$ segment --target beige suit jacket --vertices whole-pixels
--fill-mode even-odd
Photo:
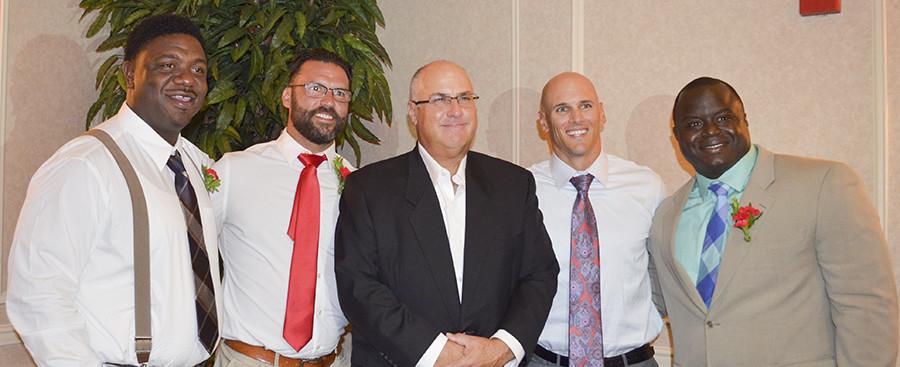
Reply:
[[[667,312],[672,328],[675,366],[703,367],[774,366],[841,366],[892,367],[896,364],[898,349],[898,306],[889,250],[877,216],[858,177],[848,166],[839,163],[775,154],[760,147],[758,161],[741,199],[741,206],[751,203],[764,213],[751,230],[752,240],[746,243],[739,229],[730,229],[711,306],[707,309],[683,267],[674,258],[674,235],[683,207],[695,180],[691,180],[660,205],[655,214],[650,236],[651,274],[654,284],[654,299],[663,312]]]

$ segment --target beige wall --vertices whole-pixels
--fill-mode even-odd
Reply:
[[[387,76],[394,96],[394,126],[377,125],[373,130],[384,140],[381,146],[364,146],[364,164],[408,151],[414,144],[413,129],[406,124],[407,79],[416,68],[433,59],[449,58],[468,68],[479,95],[479,126],[475,149],[527,166],[547,158],[546,144],[538,136],[535,121],[540,89],[549,76],[576,67],[595,80],[609,120],[603,135],[605,151],[646,164],[661,174],[672,191],[689,177],[677,161],[668,127],[671,103],[679,88],[698,75],[711,75],[731,82],[744,98],[754,141],[777,151],[849,162],[861,174],[873,198],[900,190],[900,144],[890,144],[880,156],[876,142],[900,133],[900,1],[886,0],[886,74],[876,73],[880,44],[874,16],[881,14],[882,0],[844,1],[842,14],[800,18],[796,1],[735,1],[707,0],[662,2],[653,0],[615,1],[574,0],[570,1],[515,0],[454,2],[389,0],[381,2],[388,29],[378,32],[395,64]],[[83,39],[87,23],[78,23],[78,0],[0,0],[8,4],[4,81],[7,89],[2,125],[5,130],[3,150],[2,262],[4,266],[17,216],[30,175],[59,145],[82,131],[84,114],[96,94],[93,87],[95,69],[103,58],[92,51],[99,41]],[[896,193],[879,203],[886,207],[889,239],[893,249],[900,244],[900,197]],[[887,110],[887,131],[877,130],[877,111]],[[880,81],[886,80],[887,93],[881,97],[877,92]],[[0,335],[6,312],[0,312]]]

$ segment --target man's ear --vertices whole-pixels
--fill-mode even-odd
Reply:
[[[410,122],[414,125],[417,125],[416,110],[417,105],[412,101],[408,101],[408,118]]]
[[[292,91],[292,87],[285,87],[283,90],[281,97],[282,105],[290,111],[291,105]]]
[[[550,130],[549,123],[547,120],[547,117],[543,110],[539,110],[538,113],[538,120],[540,125],[542,129],[545,133],[549,133]]]
[[[126,89],[134,89],[135,83],[134,85],[134,80],[135,66],[133,61],[125,61],[122,65],[122,69],[125,76]]]

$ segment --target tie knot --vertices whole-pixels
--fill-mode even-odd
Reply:
[[[321,155],[302,153],[297,157],[305,166],[309,166],[318,167],[322,162],[326,160],[326,155]]]
[[[730,191],[730,187],[726,184],[721,182],[715,181],[710,184],[708,188],[711,191],[718,197],[727,197]]]
[[[181,173],[186,172],[180,153],[176,150],[174,154],[170,156],[166,164],[173,172],[177,173]]]
[[[587,193],[594,178],[594,176],[590,174],[586,174],[572,177],[569,181],[573,184],[579,193]]]

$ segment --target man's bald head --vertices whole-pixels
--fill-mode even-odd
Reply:
[[[592,82],[580,73],[564,72],[553,77],[545,85],[542,92],[539,120],[541,127],[550,137],[551,148],[556,156],[576,170],[586,170],[597,158],[601,152],[601,133],[606,121],[605,112]]]
[[[541,102],[541,109],[546,112],[550,110],[553,106],[553,97],[564,91],[577,90],[579,95],[591,98],[595,101],[599,101],[594,85],[588,78],[581,74],[574,72],[564,72],[555,76],[548,81],[542,89]]]
[[[422,81],[432,81],[436,78],[464,78],[471,88],[471,81],[465,69],[452,61],[444,60],[436,60],[425,65],[416,70],[411,79],[409,90],[409,100],[428,99],[428,95],[424,96],[420,95],[424,86]]]

